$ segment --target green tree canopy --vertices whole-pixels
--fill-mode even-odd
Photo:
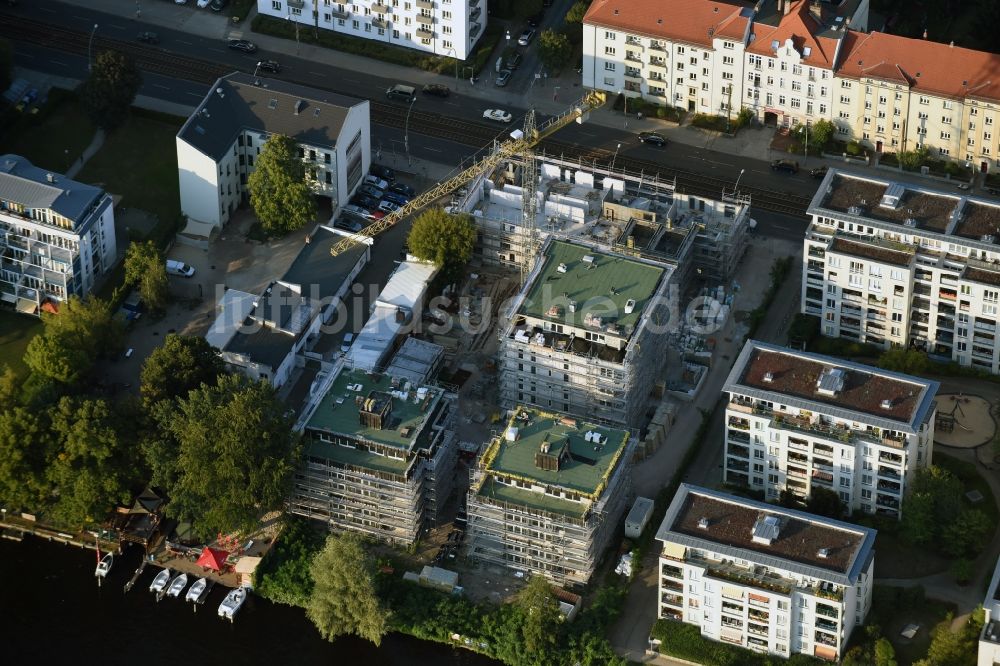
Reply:
[[[551,586],[543,576],[534,575],[518,594],[515,602],[523,617],[521,628],[523,651],[529,655],[551,655],[555,652],[560,631],[561,615],[559,611],[558,602],[553,594]]]
[[[351,532],[330,535],[323,549],[316,555],[311,567],[313,589],[307,608],[307,615],[325,639],[332,641],[341,636],[353,634],[379,645],[387,630],[390,612],[383,607],[376,593],[374,577],[374,562],[364,548],[358,535]]]
[[[878,367],[885,369],[910,374],[918,375],[927,373],[930,369],[930,362],[925,353],[915,349],[907,349],[900,347],[896,347],[882,353],[878,361]]]
[[[464,266],[471,258],[476,238],[476,232],[470,216],[464,214],[452,215],[439,208],[434,208],[424,212],[415,220],[408,236],[407,243],[410,252],[422,260],[432,262],[441,267],[448,279],[458,278]]]
[[[572,45],[565,34],[548,28],[539,35],[539,57],[544,66],[551,72],[558,72],[569,63],[573,53]]]
[[[168,334],[161,345],[153,350],[143,364],[140,376],[140,390],[144,401],[149,404],[186,397],[188,392],[205,384],[212,386],[216,384],[219,376],[225,373],[225,366],[217,350],[210,345],[203,337]]]
[[[105,51],[97,54],[93,61],[91,72],[80,88],[80,98],[88,114],[96,125],[107,131],[114,130],[123,124],[142,82],[141,74],[131,58],[117,51]]]
[[[47,412],[6,405],[0,412],[0,504],[12,509],[40,510],[48,499],[51,487],[46,477],[46,470],[53,448],[48,422],[46,418]]]
[[[299,155],[300,148],[292,138],[275,133],[265,143],[257,159],[255,168],[249,176],[247,184],[252,207],[265,231],[270,234],[282,234],[302,227],[316,219],[316,203],[311,189],[306,179],[305,167]]]
[[[897,666],[897,662],[895,658],[895,652],[891,643],[885,638],[879,638],[875,645],[875,666]]]
[[[140,295],[148,308],[153,311],[161,311],[165,308],[169,296],[166,269],[163,255],[152,241],[142,243],[133,241],[128,247],[124,261],[125,273],[125,284],[132,287],[137,287]]]
[[[813,485],[811,493],[806,502],[806,510],[817,515],[838,519],[843,515],[844,509],[843,505],[837,492]]]
[[[254,527],[261,513],[279,506],[284,497],[297,454],[291,424],[273,387],[263,382],[251,382],[241,375],[223,375],[215,386],[203,385],[177,401],[176,406],[166,403],[155,412],[163,434],[177,443],[176,473],[167,489],[170,499],[166,512],[173,517],[191,522],[196,532],[203,537]]]
[[[78,384],[92,373],[96,360],[102,356],[114,356],[121,353],[123,345],[123,329],[121,323],[114,318],[110,303],[94,297],[81,300],[76,297],[71,297],[62,303],[58,314],[42,313],[43,331],[34,337],[28,345],[23,360],[31,371],[41,376],[66,385]]]
[[[312,595],[313,583],[311,572],[312,561],[324,545],[324,538],[317,529],[317,523],[302,518],[286,516],[286,524],[275,547],[270,550],[255,575],[255,591],[271,601],[306,608]]]
[[[988,543],[992,536],[996,526],[985,512],[977,509],[964,509],[951,521],[945,524],[942,529],[942,541],[943,550],[948,554],[957,558],[977,556]]]
[[[568,24],[582,24],[583,19],[590,6],[590,3],[582,0],[579,0],[570,7],[565,16],[565,22]]]
[[[962,483],[951,472],[939,466],[934,465],[917,471],[909,494],[903,499],[901,529],[905,538],[913,544],[924,544],[943,537],[946,528],[952,524],[962,511]]]
[[[810,132],[811,138],[815,145],[819,147],[825,146],[833,136],[836,128],[831,121],[825,119],[821,119],[810,127]]]

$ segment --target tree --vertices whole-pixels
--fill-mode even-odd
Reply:
[[[422,260],[432,262],[441,267],[446,277],[450,279],[459,277],[462,269],[472,255],[476,238],[476,232],[470,216],[464,214],[452,215],[439,208],[424,211],[415,221],[407,238],[407,244],[411,253]]]
[[[932,638],[927,654],[927,658],[916,662],[914,666],[965,666],[975,664],[976,644],[982,625],[982,608],[973,612],[964,626],[957,632],[953,632],[951,628],[953,615],[950,611],[944,620],[936,626],[932,632]]]
[[[917,472],[909,494],[904,498],[902,509],[901,533],[911,543],[917,545],[929,543],[936,539],[943,540],[946,530],[962,512],[962,484],[951,472],[939,466],[932,465]],[[974,517],[968,518],[971,526],[975,527],[977,521]]]
[[[124,54],[114,51],[106,51],[98,54],[94,59],[91,73],[81,86],[80,97],[82,102],[93,122],[105,131],[111,131],[121,126],[127,118],[129,110],[142,83],[142,77],[133,60]]]
[[[821,147],[825,146],[833,136],[836,128],[832,122],[822,118],[811,126],[810,131],[811,138],[815,145]]]
[[[929,149],[925,146],[921,146],[912,151],[903,151],[898,154],[898,160],[902,168],[906,170],[913,171],[917,170],[920,166],[924,164],[928,157],[929,153]]]
[[[225,373],[225,366],[217,349],[211,347],[203,337],[168,334],[161,346],[155,348],[143,364],[140,376],[140,390],[144,401],[149,405],[165,400],[172,400],[186,397],[189,392],[204,385],[215,386],[219,376]]]
[[[163,434],[176,442],[177,460],[175,477],[167,488],[170,500],[166,510],[170,516],[191,522],[196,532],[203,537],[253,528],[260,514],[282,503],[297,454],[290,421],[284,414],[285,409],[271,386],[263,382],[251,382],[241,375],[223,375],[214,386],[201,386],[177,401],[176,406],[166,403],[156,411],[156,417]]]
[[[325,541],[313,522],[297,517],[289,517],[275,548],[271,549],[255,574],[255,591],[272,602],[307,608],[313,589],[313,580],[311,574],[312,561],[323,546]]]
[[[5,406],[0,412],[0,503],[10,509],[22,508],[31,511],[41,511],[50,494],[50,486],[44,474],[53,449],[48,424],[44,411]]]
[[[875,666],[897,666],[897,662],[895,658],[895,652],[891,643],[885,638],[879,638],[875,645]]]
[[[895,347],[882,353],[877,363],[880,368],[908,374],[926,374],[930,369],[930,362],[925,353],[915,349],[908,349],[901,347]]]
[[[582,0],[579,0],[570,7],[565,16],[565,22],[568,24],[582,24],[583,19],[589,8],[590,3]]]
[[[32,372],[65,385],[76,385],[92,373],[96,360],[101,356],[114,356],[120,354],[123,346],[123,329],[121,323],[115,319],[109,302],[93,297],[82,300],[74,296],[62,303],[58,314],[42,313],[43,331],[29,342],[24,357],[24,362]]]
[[[522,615],[521,633],[523,650],[528,655],[540,656],[554,654],[557,645],[561,616],[557,601],[548,582],[543,576],[534,575],[518,594],[515,602]]]
[[[813,486],[811,493],[806,502],[806,510],[814,514],[831,518],[839,518],[843,515],[844,509],[843,505],[837,492],[821,487]]]
[[[137,287],[140,295],[148,308],[154,311],[163,311],[168,299],[168,283],[164,258],[160,251],[151,240],[144,243],[132,242],[128,247],[124,261],[125,273],[125,284],[132,287]]]
[[[977,509],[964,509],[950,522],[943,525],[941,542],[945,553],[957,558],[975,557],[988,542],[993,533],[995,526],[986,513]]]
[[[275,133],[265,143],[257,160],[256,166],[247,179],[251,205],[265,231],[269,234],[281,234],[300,228],[316,218],[316,203],[311,189],[306,180],[305,168],[299,156],[299,147],[292,138]]]
[[[18,397],[19,380],[16,372],[8,364],[0,363],[0,405],[13,405],[19,402]]]
[[[137,477],[134,448],[108,403],[103,400],[82,399],[63,397],[52,414],[52,431],[57,448],[47,470],[47,475],[58,495],[52,514],[65,525],[80,527],[101,520],[116,504],[128,502],[130,485]]]
[[[903,515],[900,525],[901,534],[910,544],[921,545],[929,543],[935,538],[935,531],[934,504],[933,497],[926,493],[919,494],[911,492],[903,501],[902,508]]]
[[[313,588],[306,611],[308,616],[324,638],[332,642],[341,636],[353,634],[379,645],[383,636],[387,633],[390,613],[380,602],[376,594],[374,576],[374,563],[363,547],[359,536],[352,532],[329,535],[324,547],[316,556],[312,563],[311,569]]]
[[[568,37],[563,33],[548,28],[539,35],[539,57],[547,70],[554,73],[560,71],[571,59],[573,50]]]

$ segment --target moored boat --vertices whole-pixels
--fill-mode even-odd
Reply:
[[[198,602],[207,589],[208,583],[207,578],[199,578],[189,589],[185,598],[187,602]]]
[[[176,598],[180,596],[187,584],[188,579],[187,574],[182,573],[171,581],[167,591],[167,596]]]
[[[221,617],[232,620],[240,608],[246,597],[246,588],[239,587],[229,592],[219,607],[218,612],[219,617]]]
[[[149,588],[150,592],[157,593],[164,591],[170,579],[171,574],[170,570],[165,568],[156,575]]]
[[[100,578],[105,578],[110,571],[113,565],[114,558],[112,553],[107,553],[98,563],[95,572],[95,577]]]

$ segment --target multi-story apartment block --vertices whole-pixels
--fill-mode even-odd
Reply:
[[[486,562],[547,576],[558,584],[586,584],[615,533],[631,497],[631,460],[635,442],[629,431],[598,426],[562,416],[517,407],[502,434],[493,439],[473,469],[467,503],[468,519],[467,554]]]
[[[1000,203],[952,192],[833,170],[829,171],[808,208],[811,221],[805,235],[801,311],[821,317],[821,334],[886,346],[905,345],[995,373],[1000,372],[1000,348],[997,341],[998,304],[1000,292]]]
[[[637,428],[647,409],[648,398],[664,363],[668,318],[668,288],[674,267],[650,259],[630,257],[594,246],[550,238],[542,249],[540,258],[511,306],[508,319],[502,330],[499,354],[501,403],[508,410],[522,404],[570,414],[599,423]]]
[[[1000,663],[1000,560],[996,566],[983,604],[983,608],[985,613],[983,629],[979,640],[977,666],[994,666]]]
[[[901,501],[919,469],[929,466],[933,453],[937,382],[749,340],[737,360],[723,388],[730,395],[727,407],[724,478],[727,482],[765,491],[768,499],[777,499],[783,489],[805,499],[818,487],[838,493],[847,510],[901,517]]]
[[[457,450],[452,429],[454,396],[432,385],[415,386],[407,380],[344,369],[335,375],[326,394],[313,409],[304,429],[306,446],[302,462],[294,477],[294,486],[289,502],[291,512],[325,522],[332,529],[357,531],[394,544],[412,544],[425,526],[433,525],[453,489]]]
[[[439,55],[465,60],[472,52],[478,40],[484,33],[487,22],[486,0],[332,0],[258,0],[257,9],[259,14],[291,21],[303,25],[305,29],[319,28],[354,37],[380,42],[388,46],[411,48]]]
[[[240,204],[248,199],[246,183],[264,143],[273,134],[289,136],[298,143],[307,181],[317,195],[330,198],[333,208],[346,204],[371,164],[369,101],[273,79],[261,79],[242,73],[234,73],[218,79],[196,110],[182,127],[176,138],[181,205],[182,212],[190,221],[220,229]]]
[[[832,661],[840,660],[854,627],[862,625],[871,605],[874,576],[874,530],[682,483],[655,537],[661,542],[658,616],[699,626],[704,637],[787,658],[800,653]]]
[[[118,262],[112,197],[99,188],[77,182],[33,165],[25,158],[11,154],[0,156],[0,289],[0,301],[19,312],[38,315],[44,310],[58,311],[58,304],[72,296],[84,297],[94,289],[98,278]]]

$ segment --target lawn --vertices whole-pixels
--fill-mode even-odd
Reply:
[[[116,130],[107,137],[103,147],[86,165],[77,178],[83,182],[102,185],[111,195],[122,197],[120,206],[142,210],[157,216],[159,225],[149,237],[162,246],[167,238],[175,231],[180,214],[175,137],[184,121],[183,118],[134,110],[124,126]]]
[[[22,380],[28,375],[28,369],[21,361],[29,341],[42,330],[42,324],[40,319],[5,311],[0,311],[0,365],[5,364],[11,366]]]
[[[45,106],[35,115],[17,114],[0,135],[4,147],[3,151],[24,156],[36,166],[62,174],[76,161],[92,140],[96,130],[73,93],[60,89],[53,89]]]
[[[982,495],[984,500],[974,504],[963,496],[963,507],[978,509],[989,515],[995,531],[1000,515],[994,495],[988,483],[982,476],[974,463],[966,462],[945,454],[939,450],[934,452],[933,464],[946,469],[960,479],[963,485],[963,492],[978,490]]]
[[[887,530],[879,530],[876,538],[875,547],[877,555],[875,559],[875,574],[877,578],[911,579],[943,572],[947,570],[951,562],[948,558],[935,552],[928,548],[918,548],[905,542],[898,534],[894,534]]]
[[[955,605],[934,599],[925,599],[920,603],[902,610],[882,628],[883,634],[893,645],[896,651],[896,661],[901,666],[907,666],[915,661],[926,657],[931,640],[931,631],[940,623],[946,619],[947,612],[955,612]],[[904,638],[900,632],[910,623],[919,624],[920,628],[915,637],[911,640]]]

